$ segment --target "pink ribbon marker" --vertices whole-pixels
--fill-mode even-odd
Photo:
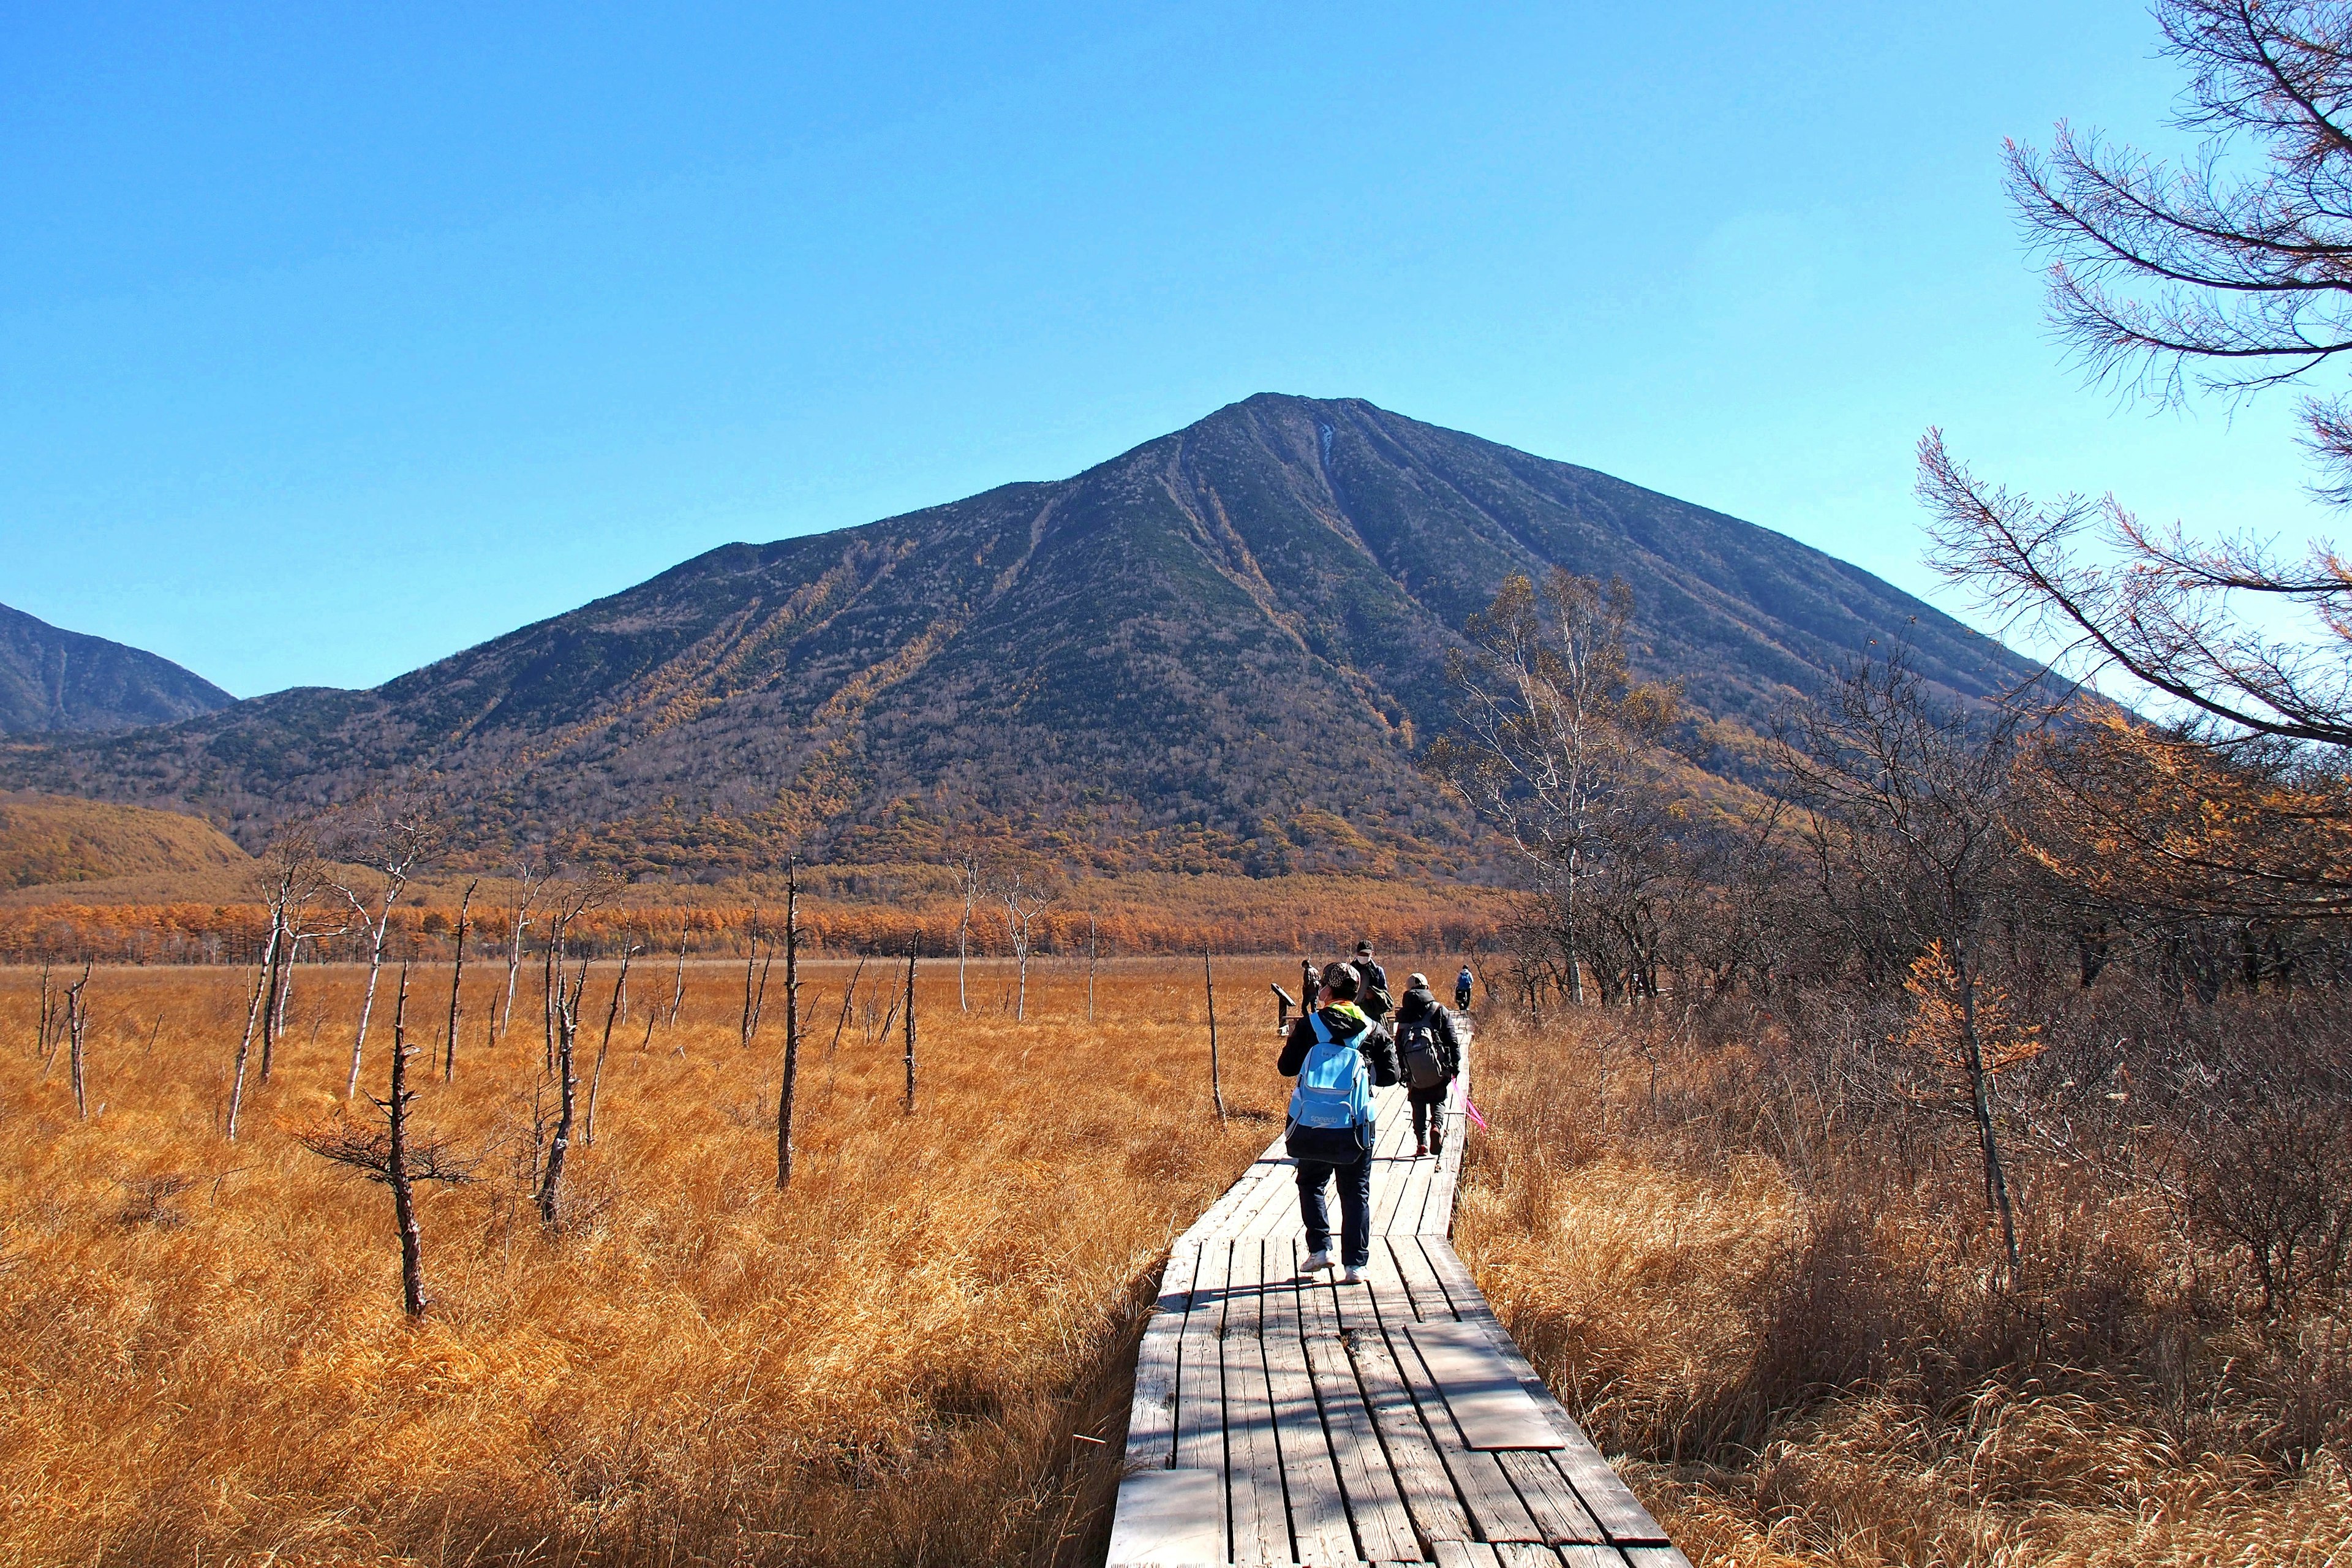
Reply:
[[[1465,1113],[1483,1131],[1490,1130],[1486,1120],[1479,1113],[1475,1105],[1465,1099],[1464,1105]]]

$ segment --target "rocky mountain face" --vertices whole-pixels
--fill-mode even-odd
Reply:
[[[63,630],[22,612],[0,605],[0,734],[111,731],[168,723],[226,708],[236,700],[231,695],[163,658],[105,639]]]
[[[1771,531],[1610,478],[1348,401],[1257,395],[1062,482],[1011,484],[954,503],[831,533],[710,551],[637,586],[363,691],[292,689],[149,733],[17,749],[0,776],[107,799],[171,799],[205,812],[251,845],[282,815],[406,778],[441,792],[461,840],[487,858],[530,836],[569,831],[623,864],[684,869],[764,865],[791,847],[829,859],[932,858],[980,836],[1010,837],[1082,866],[1279,871],[1457,863],[1469,825],[1415,767],[1417,749],[1444,723],[1444,654],[1507,574],[1560,566],[1634,587],[1643,674],[1681,679],[1692,705],[1717,717],[1755,719],[1872,644],[1909,643],[1923,674],[1951,694],[1981,697],[2031,667],[1884,581]]]

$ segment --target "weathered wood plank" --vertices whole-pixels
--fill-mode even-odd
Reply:
[[[1443,1541],[1433,1543],[1433,1557],[1436,1568],[1500,1568],[1496,1547],[1483,1543],[1465,1541]]]
[[[1515,1369],[1522,1384],[1528,1389],[1561,1439],[1560,1447],[1549,1458],[1573,1487],[1589,1514],[1613,1544],[1665,1543],[1666,1538],[1657,1523],[1566,1410],[1558,1404],[1498,1321],[1458,1256],[1444,1241],[1420,1237],[1419,1248],[1452,1300],[1459,1303],[1464,1319],[1485,1326],[1497,1353]]]
[[[1688,1559],[1671,1544],[1662,1543],[1627,1545],[1622,1549],[1625,1559],[1632,1568],[1691,1568]]]
[[[1108,1560],[1108,1568],[1209,1568],[1226,1562],[1224,1488],[1222,1477],[1215,1471],[1164,1468],[1129,1475],[1119,1485]]]
[[[1421,1551],[1413,1523],[1374,1424],[1372,1414],[1343,1343],[1328,1286],[1317,1282],[1304,1285],[1296,1295],[1306,1358],[1362,1557],[1372,1562],[1415,1559]]]
[[[1552,1425],[1491,1343],[1484,1325],[1450,1320],[1407,1324],[1406,1331],[1435,1381],[1439,1392],[1469,1447],[1482,1450],[1555,1448],[1562,1444]]]
[[[1326,1309],[1339,1321],[1347,1356],[1356,1373],[1396,1483],[1420,1538],[1426,1542],[1472,1540],[1476,1532],[1394,1358],[1364,1288],[1323,1287]]]
[[[1389,1240],[1376,1244],[1368,1292],[1400,1373],[1473,1524],[1472,1536],[1486,1542],[1542,1542],[1545,1536],[1491,1454],[1469,1448],[1448,1412],[1435,1382],[1403,1330],[1417,1320],[1412,1302],[1399,1280]]]
[[[1262,1336],[1282,1472],[1288,1500],[1292,1536],[1300,1563],[1351,1564],[1371,1552],[1359,1553],[1339,1479],[1331,1434],[1328,1434],[1307,1363],[1301,1329],[1296,1244],[1286,1238],[1264,1242],[1266,1281],[1262,1295]]]
[[[1174,1249],[1163,1268],[1156,1308],[1139,1341],[1125,1453],[1129,1468],[1164,1468],[1173,1465],[1175,1413],[1181,1331],[1191,1304],[1191,1289],[1199,1257],[1198,1247],[1181,1247]]]
[[[1224,1314],[1231,1243],[1210,1241],[1198,1247],[1192,1305],[1179,1342],[1178,1395],[1174,1413],[1175,1468],[1223,1472],[1225,1466],[1220,1337]]]
[[[1272,1404],[1260,1336],[1263,1253],[1258,1241],[1234,1243],[1222,1352],[1231,1546],[1235,1563],[1295,1563],[1287,1524],[1281,1460],[1274,1434]]]
[[[1619,1550],[1605,1545],[1567,1544],[1556,1548],[1562,1568],[1626,1568],[1627,1559]],[[1646,1551],[1654,1549],[1636,1547],[1633,1551]]]

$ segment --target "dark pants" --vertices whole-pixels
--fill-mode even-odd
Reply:
[[[1417,1143],[1425,1144],[1435,1142],[1443,1131],[1444,1087],[1441,1088],[1434,1092],[1434,1098],[1425,1100],[1417,1097],[1412,1099],[1411,1105],[1414,1135]]]
[[[1330,1237],[1325,1194],[1326,1184],[1337,1178],[1342,1221],[1342,1265],[1360,1268],[1368,1265],[1370,1251],[1370,1192],[1372,1157],[1368,1150],[1348,1163],[1300,1159],[1296,1165],[1302,1216],[1310,1251],[1327,1250]]]

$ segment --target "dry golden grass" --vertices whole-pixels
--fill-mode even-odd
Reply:
[[[775,1192],[772,1121],[783,1026],[779,964],[757,1047],[739,1047],[740,967],[693,966],[684,1017],[640,1049],[646,1003],[668,998],[667,969],[635,972],[635,1021],[615,1031],[593,1149],[575,1150],[565,1234],[544,1236],[526,1195],[534,1089],[543,1083],[535,988],[525,983],[507,1044],[481,1043],[499,965],[473,964],[456,1085],[425,1080],[417,1122],[486,1152],[476,1184],[427,1190],[421,1207],[430,1314],[414,1329],[402,1321],[389,1197],[297,1147],[280,1129],[333,1109],[357,1009],[358,971],[302,969],[286,1050],[233,1146],[216,1131],[250,978],[233,971],[101,969],[91,982],[90,1121],[77,1121],[62,1057],[45,1079],[34,1052],[34,974],[0,973],[0,1562],[1053,1563],[1098,1552],[1135,1334],[1163,1247],[1264,1146],[1266,1124],[1210,1115],[1198,963],[1134,961],[1103,967],[1097,1026],[1085,1024],[1083,968],[1033,965],[1028,1023],[1000,1011],[1008,966],[974,965],[974,1012],[958,1012],[952,962],[927,961],[920,989],[919,1114],[900,1114],[900,1038],[859,1010],[831,1051],[848,964],[812,965],[794,1187]],[[1219,964],[1228,1098],[1260,1113],[1278,1104],[1266,984],[1295,965],[1238,959]],[[448,972],[415,976],[411,1039],[438,1042]],[[387,974],[364,1082],[382,1094],[391,1021]],[[611,964],[590,985],[593,1050]],[[887,1005],[895,977],[878,962],[866,972]]]
[[[1722,1564],[2338,1565],[2352,1562],[2352,1495],[2340,1450],[2324,1446],[2300,1465],[2262,1457],[2256,1390],[2227,1363],[2253,1333],[2206,1323],[2205,1370],[2185,1369],[2176,1248],[2158,1215],[2122,1199],[2069,1194],[2046,1172],[2029,1195],[2031,1297],[2008,1304],[1996,1293],[1966,1152],[1888,1158],[1863,1128],[1804,1173],[1643,1113],[1652,1093],[1647,1062],[1622,1050],[1604,1114],[1594,1043],[1623,1023],[1588,1015],[1539,1035],[1501,1020],[1481,1032],[1477,1098],[1495,1131],[1471,1142],[1456,1239],[1506,1324],[1625,1473],[1695,1563]],[[1662,1050],[1660,1096],[1700,1094],[1717,1063]]]

